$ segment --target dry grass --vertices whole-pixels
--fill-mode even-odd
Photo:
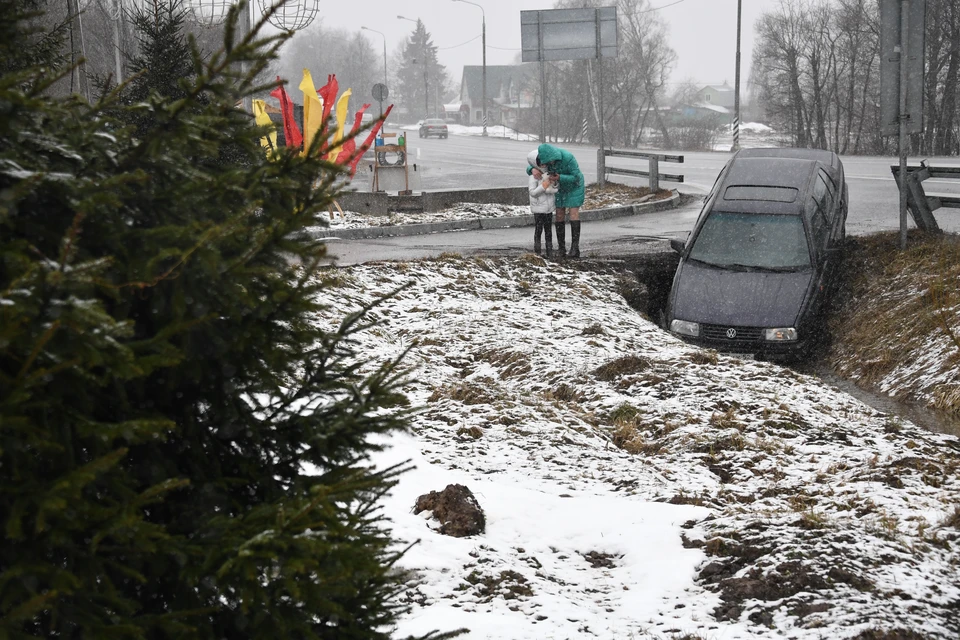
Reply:
[[[640,373],[651,366],[650,360],[641,356],[633,354],[615,359],[602,365],[592,372],[598,380],[608,382],[612,381],[622,376]]]
[[[467,381],[456,385],[445,386],[435,389],[428,399],[428,402],[436,402],[440,400],[447,399],[458,401],[466,405],[491,404],[497,399],[497,394],[491,390],[487,385],[482,385]]]
[[[957,351],[942,362],[939,381],[952,379],[958,382],[955,371],[960,352],[960,271],[960,242],[952,235],[931,236],[912,231],[906,251],[899,251],[897,233],[884,233],[849,240],[843,267],[846,277],[835,300],[830,322],[831,333],[835,338],[830,350],[829,357],[837,374],[868,388],[874,387],[885,377],[902,365],[910,363],[929,348],[930,339],[944,340]],[[960,385],[951,384],[933,388],[903,388],[897,396],[933,398],[932,405],[942,410],[960,414]],[[923,385],[919,380],[910,384]]]
[[[637,187],[606,181],[604,186],[600,187],[597,183],[587,184],[585,190],[585,201],[582,210],[588,210],[597,209],[620,205],[632,204],[649,196],[651,192],[648,187]],[[669,198],[672,194],[672,190],[662,189],[651,198],[643,201],[654,201]]]

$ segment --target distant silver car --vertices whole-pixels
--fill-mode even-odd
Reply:
[[[681,254],[666,308],[666,328],[686,340],[723,351],[745,352],[769,356],[804,356],[823,329],[822,313],[836,281],[848,209],[848,194],[842,162],[834,152],[805,149],[745,149],[733,156],[721,171],[686,242],[674,240],[670,245]]]
[[[422,138],[432,136],[436,136],[442,138],[448,138],[448,128],[446,122],[442,119],[435,118],[433,119],[426,119],[420,124],[419,131],[419,137]]]

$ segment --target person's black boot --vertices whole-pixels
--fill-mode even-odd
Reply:
[[[579,258],[580,256],[579,243],[581,227],[581,221],[570,221],[571,233],[571,242],[569,254],[569,257],[574,258]]]
[[[544,222],[542,216],[539,214],[534,214],[535,222],[534,249],[535,254],[540,255],[541,253],[541,238],[544,228]]]
[[[566,256],[565,239],[565,222],[556,222],[555,225],[558,249],[558,257],[562,258]]]
[[[545,254],[547,258],[551,258],[553,249],[552,244],[552,231],[550,223],[549,217],[546,217],[545,220],[544,230],[545,242]]]

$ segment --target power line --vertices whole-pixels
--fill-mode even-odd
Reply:
[[[460,44],[447,47],[437,47],[438,50],[447,50],[457,48],[465,45],[476,40],[482,36],[479,35],[467,41]]]
[[[651,12],[659,10],[673,6],[681,3],[686,0],[677,0],[669,4],[650,8],[639,13],[644,13]]]

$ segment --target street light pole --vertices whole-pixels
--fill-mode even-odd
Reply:
[[[461,2],[475,6],[481,9],[482,15],[482,119],[482,123],[483,127],[482,136],[486,137],[488,135],[487,128],[487,93],[486,70],[486,39],[485,16],[485,12],[482,6],[474,2],[467,0],[452,0],[455,2]]]
[[[387,85],[387,61],[386,38],[385,34],[377,30],[371,29],[362,25],[361,29],[377,33],[382,36],[383,40],[383,60],[384,74],[383,83],[386,88]],[[381,116],[383,115],[382,110],[382,101],[383,100],[379,101],[380,105]]]
[[[736,58],[735,85],[735,116],[733,126],[733,142],[732,151],[738,151],[740,148],[739,140],[740,126],[740,90],[741,44],[741,30],[742,0],[738,0],[737,27]]]
[[[426,42],[424,41],[421,45],[421,61],[423,65],[424,87],[424,119],[429,118],[429,102],[428,79],[427,59]],[[399,15],[398,14],[397,19],[410,21],[416,23],[419,27],[421,23],[420,19],[415,20]]]

